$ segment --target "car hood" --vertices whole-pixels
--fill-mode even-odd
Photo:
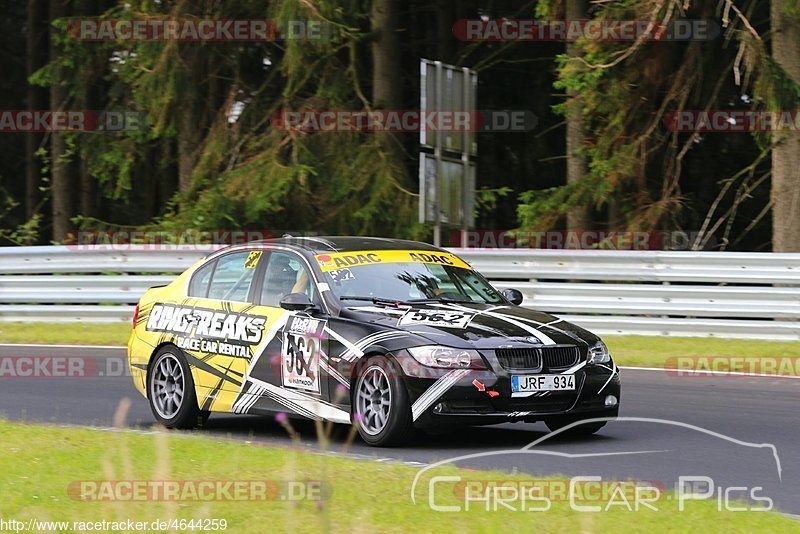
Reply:
[[[417,345],[427,341],[433,344],[463,348],[487,349],[560,344],[575,345],[583,347],[595,344],[599,338],[587,330],[548,314],[518,306],[474,303],[428,303],[411,306],[392,306],[374,305],[347,307],[341,311],[341,317],[362,322],[367,322],[408,332]]]

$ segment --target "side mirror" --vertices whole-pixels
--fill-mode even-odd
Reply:
[[[502,291],[502,295],[510,302],[515,305],[520,305],[523,301],[523,294],[519,290],[515,289],[506,289]]]
[[[280,307],[287,310],[294,311],[307,311],[316,308],[316,307],[310,299],[305,293],[290,293],[282,298],[280,302]]]

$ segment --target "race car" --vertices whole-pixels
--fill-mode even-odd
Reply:
[[[374,447],[407,443],[415,429],[440,429],[454,426],[544,421],[550,429],[568,428],[573,433],[592,434],[619,413],[620,374],[604,343],[596,335],[556,317],[521,307],[523,295],[513,288],[500,292],[456,254],[427,244],[394,239],[353,237],[309,237],[266,240],[224,248],[196,263],[168,285],[149,289],[137,304],[127,353],[135,387],[148,399],[155,419],[171,429],[201,426],[212,412],[247,414],[277,413],[355,425],[364,441]]]

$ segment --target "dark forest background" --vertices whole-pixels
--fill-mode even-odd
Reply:
[[[706,232],[697,249],[800,251],[800,132],[722,133],[672,132],[664,126],[664,115],[682,109],[796,110],[800,69],[800,7],[796,0],[531,1],[491,0],[178,0],[117,2],[110,0],[1,0],[0,21],[0,109],[82,109],[144,112],[147,126],[136,132],[0,133],[0,241],[4,244],[60,244],[73,229],[281,229],[329,234],[366,234],[431,239],[431,228],[417,223],[418,134],[288,132],[271,127],[270,118],[279,109],[413,109],[419,107],[419,60],[425,58],[472,68],[479,73],[478,109],[530,110],[539,119],[535,129],[525,132],[479,134],[477,227],[483,229],[596,229]],[[231,18],[324,21],[332,31],[327,39],[260,42],[95,42],[72,40],[63,30],[74,17],[132,18]],[[451,31],[456,20],[482,18],[713,20],[720,35],[705,41],[462,42]]]

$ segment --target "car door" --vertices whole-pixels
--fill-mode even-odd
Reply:
[[[242,386],[244,377],[255,353],[263,338],[263,330],[267,324],[268,318],[257,313],[253,304],[254,283],[263,251],[257,250],[243,250],[224,254],[210,261],[195,271],[188,283],[187,298],[180,306],[183,321],[175,322],[180,325],[184,335],[176,334],[172,341],[183,349],[192,368],[199,404],[202,410],[229,411]]]
[[[327,366],[328,337],[326,330],[328,319],[310,266],[302,255],[289,250],[272,250],[267,258],[257,286],[253,313],[268,317],[263,343],[253,360],[240,398],[234,407],[237,413],[248,413],[262,411],[290,411],[312,418],[319,417],[330,418],[328,403],[330,397],[326,370]],[[289,311],[280,307],[280,300],[292,293],[304,293],[316,305],[316,310],[310,313],[305,311]]]

